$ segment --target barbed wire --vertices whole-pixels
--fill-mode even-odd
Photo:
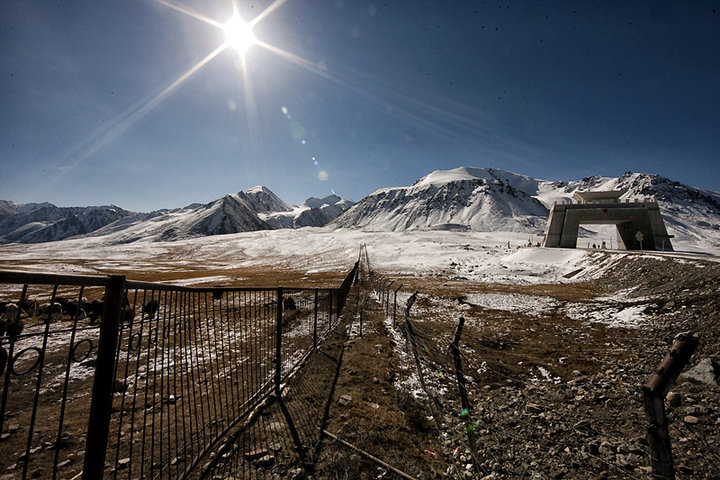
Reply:
[[[428,341],[434,336],[432,330],[408,319],[407,321],[412,323],[413,327],[408,335],[408,329],[404,328],[408,341],[415,342],[422,347],[416,350],[425,353],[420,362],[425,368],[439,373],[443,381],[458,388],[467,388],[462,385],[451,375],[447,369],[430,359],[432,349],[434,348],[437,355],[444,356],[447,349],[433,347],[433,343],[438,346],[438,341]],[[488,371],[517,385],[527,385],[527,380],[496,369],[484,362],[479,367],[475,364],[476,360],[460,349],[461,357],[472,370],[477,371],[481,369]],[[639,478],[616,464],[608,461],[601,456],[588,451],[582,452],[578,450],[568,449],[572,460],[583,462],[582,453],[613,469],[625,478],[634,479]],[[580,426],[566,430],[572,434],[583,435],[591,434],[600,436],[602,433],[592,428],[587,424]],[[491,429],[487,429],[483,432],[494,439],[497,444],[506,443],[499,432],[495,432]],[[493,455],[494,462],[503,462],[516,456],[510,451],[506,450],[500,457]],[[521,471],[511,469],[506,473],[513,473],[524,477],[528,472],[521,462],[514,467]],[[568,425],[578,424],[562,413],[555,410],[554,414]],[[552,401],[532,398],[535,403],[547,410]],[[533,358],[505,351],[503,353],[509,353],[517,358],[521,358],[526,361]],[[546,364],[548,359],[536,357],[537,363]],[[534,470],[535,476],[540,475],[540,478],[549,478],[540,472]],[[445,413],[458,414],[448,408],[444,408]],[[470,412],[461,412],[461,415],[469,416]],[[561,442],[556,442],[556,446],[563,446]],[[435,396],[432,392],[427,391],[429,396]],[[499,425],[492,425],[496,430]],[[523,404],[528,404],[527,399]],[[508,463],[504,463],[507,469]],[[476,420],[475,425],[479,425]]]

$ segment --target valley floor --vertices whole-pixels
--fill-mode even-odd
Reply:
[[[377,292],[368,297],[361,336],[359,310],[355,310],[327,430],[416,478],[588,478],[647,478],[650,471],[641,390],[680,332],[696,332],[701,343],[690,362],[690,368],[706,358],[720,360],[720,297],[720,264],[715,257],[648,255],[604,251],[526,248],[526,234],[484,234],[451,232],[375,233],[313,230],[259,232],[166,243],[100,244],[91,239],[40,245],[0,245],[0,268],[87,274],[123,273],[130,279],[192,285],[239,285],[336,286],[356,261],[362,244],[366,245],[374,276],[391,294],[391,308],[383,310]],[[679,401],[668,406],[677,478],[718,478],[720,474],[720,387],[681,380],[673,389]],[[334,441],[326,440],[315,478],[393,478],[393,473]],[[460,317],[466,319],[460,343],[470,409],[462,409],[450,346]],[[410,311],[425,385],[424,389],[403,327],[406,301],[414,291],[419,293]],[[345,406],[336,403],[344,394],[352,399]],[[398,286],[397,310],[393,310],[394,293]]]

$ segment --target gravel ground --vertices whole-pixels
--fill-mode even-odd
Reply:
[[[394,277],[392,272],[383,272],[384,278],[403,282],[405,292],[418,291],[417,301],[409,312],[418,354],[417,361],[407,343],[404,316],[406,294],[400,297],[394,326],[391,308],[384,312],[373,293],[364,312],[362,338],[357,314],[345,354],[327,429],[339,437],[414,478],[517,478],[558,479],[649,478],[651,471],[641,390],[670,348],[677,333],[691,331],[699,336],[700,344],[685,371],[706,359],[720,360],[717,287],[720,283],[720,264],[711,261],[659,258],[648,255],[624,255],[621,261],[611,253],[597,253],[595,263],[605,266],[603,277],[571,283],[525,286],[473,283],[442,278]],[[710,384],[679,379],[666,401],[677,478],[720,478],[720,391],[716,377]],[[398,474],[334,440],[327,440],[315,478],[393,478]],[[450,346],[460,317],[466,320],[459,345],[469,407],[463,409]],[[416,364],[421,364],[422,378],[417,373]]]

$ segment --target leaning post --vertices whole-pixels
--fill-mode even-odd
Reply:
[[[100,332],[88,425],[82,480],[95,480],[103,478],[112,406],[113,384],[115,368],[115,360],[125,286],[125,277],[118,275],[109,276],[109,281],[106,287],[102,321]]]
[[[450,347],[453,357],[456,375],[457,384],[458,383],[462,409],[461,414],[465,419],[467,426],[466,431],[473,461],[477,469],[482,472],[482,465],[477,456],[478,451],[474,429],[470,427],[470,410],[471,408],[467,393],[466,381],[464,375],[462,364],[460,346],[459,347],[465,321],[464,317],[460,317],[453,340]]]
[[[652,375],[643,389],[644,407],[649,420],[647,428],[647,438],[650,450],[652,473],[652,479],[675,480],[675,473],[669,436],[668,422],[664,405],[664,399],[687,362],[698,345],[698,337],[687,331],[676,336],[672,347],[661,363],[657,371]]]

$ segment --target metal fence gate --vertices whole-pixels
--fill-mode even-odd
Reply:
[[[358,266],[354,267],[338,289],[268,288],[195,288],[129,281],[123,276],[98,277],[0,272],[0,378],[2,382],[0,404],[0,472],[19,478],[85,478],[200,478],[225,437],[266,399],[279,390],[337,321]]]

